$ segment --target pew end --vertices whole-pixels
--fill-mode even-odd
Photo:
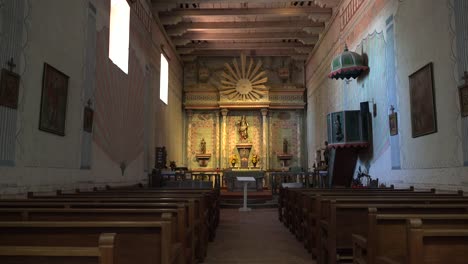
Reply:
[[[367,259],[367,239],[360,235],[354,234],[352,234],[353,252],[353,264],[364,264],[368,262],[364,261]]]

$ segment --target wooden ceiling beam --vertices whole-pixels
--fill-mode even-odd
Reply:
[[[185,49],[210,50],[220,50],[241,49],[280,49],[303,48],[308,48],[313,49],[315,45],[305,45],[299,42],[238,42],[234,43],[216,42],[212,42],[208,43],[190,43],[184,46],[177,47],[177,51],[182,51]]]
[[[266,16],[270,15],[275,16],[312,16],[310,15],[328,16],[328,17],[332,15],[332,8],[310,7],[293,7],[289,8],[231,8],[223,9],[225,8],[202,9],[183,9],[177,8],[170,11],[159,12],[159,16],[163,21],[163,17],[171,17],[178,16],[182,17],[186,16],[190,17],[211,16],[238,16],[259,15]]]
[[[167,34],[171,36],[179,36],[188,31],[189,30],[214,30],[237,29],[243,29],[247,30],[258,29],[293,29],[295,28],[307,30],[309,32],[321,32],[325,26],[325,22],[316,22],[309,20],[296,20],[294,21],[268,21],[246,22],[192,22],[194,23],[187,22],[183,22],[176,25],[171,25],[165,27]]]
[[[208,41],[219,40],[240,40],[244,39],[253,40],[273,40],[294,39],[298,39],[301,43],[311,45],[316,43],[319,38],[319,34],[309,34],[302,32],[266,32],[244,33],[212,33],[194,32],[184,33],[181,37],[173,37],[172,39],[175,45],[178,46],[186,45],[193,40],[204,40]]]
[[[198,57],[237,57],[241,55],[241,52],[245,54],[249,57],[263,56],[284,57],[291,57],[298,60],[306,60],[309,54],[297,52],[295,49],[285,50],[279,50],[272,49],[268,50],[226,50],[204,51],[195,51],[189,54],[181,54],[182,61],[192,60]]]

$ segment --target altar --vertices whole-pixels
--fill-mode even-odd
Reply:
[[[246,189],[253,191],[263,191],[263,181],[265,174],[265,172],[261,170],[247,169],[228,169],[223,172],[223,176],[226,182],[227,187],[228,191],[243,191],[243,183],[238,181],[237,182],[237,177],[251,177],[255,178],[255,182],[249,182]]]

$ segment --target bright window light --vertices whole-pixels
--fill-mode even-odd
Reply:
[[[168,62],[165,56],[161,53],[161,58],[160,77],[160,98],[167,106],[168,102],[168,87],[169,81],[168,83],[169,75],[169,67]]]
[[[128,75],[128,58],[129,54],[130,12],[130,7],[127,2],[127,0],[111,0],[110,28],[109,45],[109,57],[112,61],[115,64],[124,72]]]

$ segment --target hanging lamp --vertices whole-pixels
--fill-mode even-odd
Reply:
[[[365,71],[366,71],[370,68],[364,65],[364,61],[361,55],[357,53],[349,51],[347,46],[345,43],[345,47],[344,51],[333,59],[331,66],[332,71],[328,75],[329,78],[336,79],[348,79],[352,78],[354,79],[361,75]]]

